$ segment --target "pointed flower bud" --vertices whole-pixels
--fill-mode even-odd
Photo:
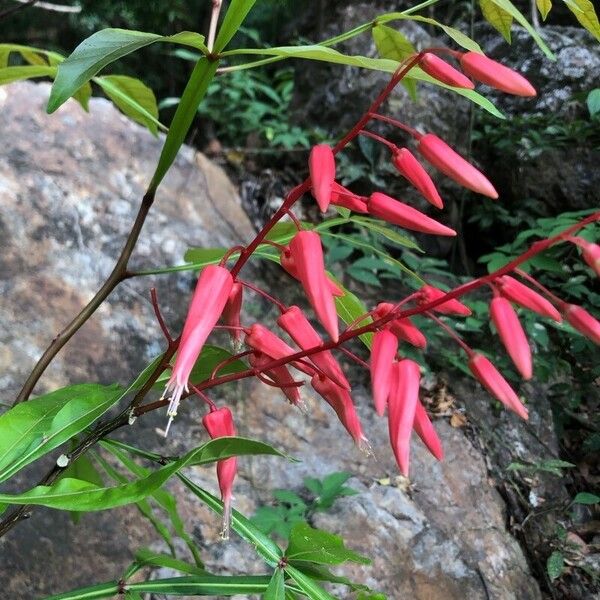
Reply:
[[[243,286],[238,282],[234,282],[226,304],[223,311],[223,321],[225,325],[238,328],[241,327],[240,316],[243,298]],[[234,348],[238,349],[240,344],[241,335],[242,333],[241,329],[231,329],[229,331]]]
[[[420,63],[421,68],[432,77],[448,85],[461,88],[470,89],[474,89],[474,83],[459,71],[433,53],[425,53]]]
[[[443,202],[430,176],[410,151],[406,148],[400,148],[392,157],[393,162],[397,170],[421,193],[425,199],[437,208],[443,208]]]
[[[338,386],[328,378],[317,373],[311,380],[311,384],[313,388],[335,411],[340,421],[351,436],[359,448],[366,453],[370,453],[370,446],[368,441],[363,432],[361,424],[350,395],[349,392]]]
[[[461,302],[454,298],[453,298],[434,307],[432,310],[443,314],[450,315],[469,316],[472,314],[471,309]],[[443,291],[430,285],[424,285],[419,291],[419,304],[424,305],[439,299],[447,294]]]
[[[399,319],[394,319],[385,326],[397,337],[399,341],[405,341],[418,348],[424,349],[427,344],[426,338],[423,334],[413,323],[409,317]],[[390,303],[379,303],[374,312],[374,316],[379,319],[387,315],[395,306]]]
[[[331,199],[331,203],[348,209],[354,212],[363,213],[367,213],[368,211],[367,205],[364,197],[358,196],[336,182],[334,182]]]
[[[498,193],[486,177],[478,170],[469,163],[436,135],[429,133],[420,138],[418,146],[419,151],[427,161],[453,180],[466,188],[494,199],[498,199]]]
[[[488,392],[500,401],[508,408],[524,419],[528,419],[528,411],[512,388],[490,361],[485,357],[479,353],[475,353],[470,357],[468,365],[471,371]]]
[[[438,460],[443,460],[443,451],[441,442],[425,409],[419,400],[417,402],[415,413],[415,418],[413,426],[415,431],[434,457]]]
[[[565,306],[565,316],[570,325],[595,343],[600,345],[600,321],[594,318],[590,313],[580,306],[571,304]]]
[[[600,276],[600,245],[588,241],[580,237],[572,237],[568,239],[582,249],[582,256],[585,262],[593,269],[596,274]]]
[[[289,248],[281,252],[280,259],[281,265],[287,273],[295,279],[299,280],[298,271],[291,254]],[[333,281],[327,276],[327,284],[333,296],[337,297],[341,297],[345,295],[344,291]]]
[[[319,320],[334,342],[338,341],[338,320],[335,303],[326,275],[321,240],[317,232],[311,231],[299,231],[291,241],[289,246],[292,258],[297,269],[299,279],[304,289],[308,299]]]
[[[374,333],[370,361],[370,368],[373,397],[376,411],[379,416],[383,416],[392,384],[392,377],[394,361],[398,348],[398,340],[394,334],[388,330],[381,330]]]
[[[278,367],[264,371],[267,376],[277,385],[280,386],[282,391],[288,399],[290,403],[296,406],[301,405],[301,397],[299,388],[294,385],[295,381],[286,366],[283,365]],[[255,368],[260,369],[273,360],[273,359],[259,352],[254,352],[249,357],[250,365]]]
[[[430,234],[446,236],[455,236],[456,232],[452,229],[445,226],[417,210],[382,193],[376,192],[370,195],[368,203],[369,213],[375,217],[405,228],[411,230]]]
[[[507,93],[519,96],[532,97],[536,95],[536,91],[530,83],[521,75],[515,71],[488,57],[478,52],[468,52],[461,55],[460,59],[461,67],[465,73],[480,82]]]
[[[278,325],[288,334],[301,349],[306,350],[323,345],[323,341],[317,332],[312,326],[302,311],[298,306],[292,306],[277,319]],[[351,387],[343,371],[331,352],[327,350],[307,356],[323,373],[329,377],[337,384],[349,391]]]
[[[258,324],[253,324],[246,333],[245,340],[246,344],[253,349],[265,354],[275,360],[278,360],[296,353],[297,351],[292,348],[283,340],[262,325]],[[294,367],[311,376],[315,373],[313,369],[300,362],[293,362]]]
[[[525,333],[516,312],[508,300],[499,296],[495,296],[490,303],[490,316],[497,330],[503,344],[515,365],[525,380],[531,379],[532,375],[532,363],[531,350]]]
[[[394,364],[392,383],[388,404],[388,424],[390,441],[398,465],[402,474],[407,478],[409,471],[410,438],[415,418],[415,414],[419,396],[420,370],[419,365],[410,359],[404,359]]]
[[[169,419],[165,434],[166,435],[173,418],[176,414],[182,393],[188,390],[188,380],[193,367],[202,349],[207,338],[220,318],[229,297],[233,284],[232,276],[226,268],[215,265],[208,265],[201,273],[189,306],[175,362],[170,379],[167,384],[165,394],[171,394],[170,402],[167,412]]]
[[[232,489],[237,470],[237,457],[231,457],[217,462],[217,476],[222,500],[224,505],[223,514],[223,525],[221,533],[222,539],[228,539],[230,530],[231,512]],[[225,407],[212,411],[203,417],[202,421],[205,428],[212,439],[229,436],[235,436],[236,433],[231,412],[226,406]]]
[[[331,200],[332,189],[335,178],[335,159],[332,150],[329,145],[323,144],[312,147],[309,158],[309,170],[313,194],[322,212],[326,212]]]
[[[561,316],[557,309],[545,298],[538,293],[509,275],[505,275],[496,280],[496,283],[502,296],[519,305],[541,315],[552,319],[558,322],[562,320]]]

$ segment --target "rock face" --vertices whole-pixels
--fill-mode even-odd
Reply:
[[[356,567],[346,572],[387,593],[389,598],[528,600],[542,597],[516,541],[505,528],[505,506],[487,475],[484,459],[462,432],[441,421],[436,422],[447,457],[437,465],[420,444],[413,444],[412,489],[395,487],[397,471],[388,448],[385,422],[374,417],[369,398],[358,381],[356,401],[377,457],[370,460],[356,452],[330,409],[316,402],[308,418],[291,409],[278,392],[259,384],[237,384],[221,391],[218,399],[232,404],[240,434],[264,439],[304,461],[296,465],[279,459],[242,459],[236,489],[236,507],[249,514],[277,488],[299,488],[303,476],[322,476],[341,469],[355,474],[350,483],[361,494],[340,500],[333,510],[316,518],[313,524],[344,535],[352,548],[374,558],[372,568]],[[146,132],[123,118],[106,102],[94,99],[88,116],[70,101],[52,118],[42,112],[49,86],[21,84],[0,89],[0,126],[4,143],[0,157],[0,200],[2,204],[1,386],[3,399],[11,399],[44,346],[95,291],[112,266],[159,151],[159,143]],[[86,584],[119,578],[139,547],[153,543],[153,532],[132,506],[114,511],[84,515],[77,526],[60,512],[36,510],[31,518],[0,540],[0,583],[5,598],[28,600]],[[186,147],[158,195],[135,256],[134,268],[148,268],[177,262],[188,245],[220,246],[247,240],[252,232],[233,188],[221,171]],[[152,281],[134,279],[120,288],[95,318],[76,335],[44,377],[38,392],[79,381],[126,382],[161,350],[162,342],[147,298]],[[186,524],[202,548],[207,565],[215,570],[247,573],[267,570],[240,538],[219,544],[217,518],[172,482]],[[164,424],[163,415],[148,415],[120,435],[148,449],[157,449],[172,456],[207,438],[200,424],[203,408],[191,401],[184,406],[167,443],[156,435],[155,425]],[[168,321],[178,327],[184,313],[193,278],[174,274],[159,291]],[[214,469],[191,469],[192,478],[212,491],[216,490]],[[30,485],[35,473],[18,485],[22,489]],[[362,374],[352,371],[350,378],[357,382]]]

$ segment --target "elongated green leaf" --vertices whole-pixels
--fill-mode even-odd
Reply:
[[[29,64],[36,65],[48,65],[55,66],[65,58],[59,53],[38,48],[19,44],[4,43],[0,45],[0,68],[8,67],[8,60],[11,53],[15,52],[20,54]],[[40,57],[45,57],[45,60]]]
[[[82,86],[73,94],[73,98],[79,103],[87,113],[89,109],[89,102],[91,98],[92,94],[92,88],[91,83],[87,82]]]
[[[565,2],[580,24],[598,40],[600,41],[600,24],[593,3],[589,0],[569,0],[569,2]]]
[[[224,437],[213,440],[190,452],[180,459],[161,468],[144,478],[113,487],[99,488],[93,484],[75,479],[61,479],[52,486],[38,486],[22,494],[0,494],[0,503],[25,504],[32,504],[77,511],[89,511],[102,510],[136,502],[146,497],[165,483],[169,477],[186,466],[212,463],[227,457],[249,455],[270,455],[286,457],[285,455],[265,443],[242,438]]]
[[[511,28],[513,21],[512,15],[491,0],[479,0],[479,2],[483,17],[501,34],[509,44],[511,41]]]
[[[210,83],[215,75],[219,61],[210,61],[204,58],[198,61],[195,66],[178,105],[161,152],[157,167],[151,181],[150,190],[156,190],[174,161],[184,141],[190,126],[196,114],[197,108],[204,97]]]
[[[397,231],[387,226],[385,222],[367,217],[353,216],[349,220],[357,224],[383,236],[389,240],[400,246],[410,248],[418,251],[423,252],[419,245],[411,239],[396,232]]]
[[[219,262],[227,250],[226,248],[206,248],[200,247],[198,248],[189,248],[184,255],[184,260],[202,265],[206,265],[215,264]]]
[[[52,113],[68,99],[73,93],[110,63],[156,41],[162,37],[156,34],[120,29],[104,29],[94,34],[78,45],[70,56],[59,65],[59,69],[49,98],[47,112]]]
[[[54,77],[56,73],[56,67],[40,65],[26,65],[24,66],[11,66],[0,69],[0,85],[11,83],[17,81],[41,77]]]
[[[367,312],[367,309],[359,298],[344,287],[344,296],[335,298],[336,309],[339,316],[347,325],[353,322],[359,317]],[[372,340],[373,334],[367,333],[360,336],[361,341],[370,349],[372,344]],[[360,326],[365,325],[373,321],[368,317],[358,325]]]
[[[215,41],[214,52],[221,52],[226,46],[237,32],[249,12],[257,0],[232,0],[226,13]]]
[[[45,600],[93,600],[113,597],[119,593],[119,586],[117,582],[109,582],[107,583],[99,584],[51,596],[45,598]]]
[[[334,597],[321,587],[308,576],[303,573],[299,570],[289,564],[285,569],[287,574],[291,577],[306,596],[311,600],[336,600]]]
[[[176,570],[180,572],[192,575],[201,575],[206,573],[204,569],[175,558],[165,554],[159,554],[147,549],[142,549],[136,552],[136,561],[140,568],[150,565],[168,568]]]
[[[285,591],[283,571],[279,568],[275,570],[267,588],[261,600],[285,600]]]
[[[399,62],[417,53],[416,49],[413,45],[400,31],[385,25],[377,25],[372,30],[372,35],[375,42],[378,53],[383,58],[388,58]]]
[[[100,86],[106,94],[123,113],[135,121],[145,126],[156,136],[158,132],[158,127],[166,129],[158,120],[158,108],[155,96],[152,90],[141,81],[135,78],[121,75],[112,75],[93,78],[94,82]]]
[[[258,594],[265,591],[269,582],[269,576],[229,576],[203,575],[172,578],[145,582],[127,584],[127,589],[142,592],[150,592],[171,595],[185,595],[206,596],[210,595],[229,596],[240,594]]]
[[[0,417],[0,481],[4,481],[15,473],[41,456],[57,447],[84,429],[104,413],[119,400],[122,390],[117,386],[103,386],[91,384],[83,384],[63,388],[54,392],[17,405]]]
[[[275,567],[283,556],[283,553],[279,546],[252,524],[253,523],[233,508],[232,513],[232,528],[243,538],[250,543],[255,546],[258,552],[266,561],[270,565]],[[188,489],[210,508],[219,515],[223,515],[223,503],[211,494],[198,486],[179,472],[177,476]]]

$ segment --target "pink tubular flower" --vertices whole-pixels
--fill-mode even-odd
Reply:
[[[417,363],[407,358],[394,364],[392,383],[388,404],[388,423],[390,440],[396,460],[402,474],[408,478],[409,468],[410,439],[415,419],[416,406],[418,402],[420,378],[420,369]]]
[[[571,304],[566,304],[564,310],[565,316],[570,325],[595,343],[600,345],[600,322],[596,319],[587,311],[583,307]]]
[[[374,333],[370,362],[370,368],[373,396],[376,412],[380,417],[384,414],[392,383],[394,361],[398,348],[398,340],[394,334],[388,330],[382,330]]]
[[[171,394],[169,406],[167,412],[169,420],[165,433],[167,435],[171,422],[176,415],[181,396],[184,390],[188,392],[188,382],[189,376],[209,334],[213,329],[221,315],[228,300],[233,284],[232,276],[226,268],[214,265],[208,265],[201,273],[189,306],[175,362],[171,376],[166,386],[165,395]]]
[[[498,62],[491,59],[481,53],[473,52],[468,52],[461,55],[460,59],[461,67],[465,73],[480,82],[510,94],[527,97],[531,97],[536,95],[536,91],[530,83],[522,75]]]
[[[312,147],[309,158],[309,170],[313,194],[316,199],[321,211],[325,213],[331,201],[332,189],[335,177],[335,159],[332,150],[329,145],[323,144]]]
[[[524,379],[531,379],[532,375],[532,363],[531,350],[525,333],[516,312],[508,300],[499,296],[495,296],[490,303],[490,316],[506,349],[512,360]]]
[[[561,316],[557,309],[545,298],[527,286],[510,276],[504,275],[495,282],[499,289],[502,296],[515,303],[521,306],[539,314],[550,318],[558,322],[562,320]]]
[[[306,350],[323,345],[323,341],[299,307],[295,306],[290,306],[277,320],[278,324],[294,341],[301,349]],[[313,362],[323,373],[329,377],[338,385],[349,391],[351,387],[343,371],[331,352],[327,350],[310,355],[307,358]]]
[[[413,323],[408,317],[399,319],[395,319],[388,323],[385,327],[389,329],[400,341],[405,341],[418,348],[424,349],[427,344],[426,338],[423,334]],[[379,319],[387,315],[395,306],[390,303],[379,303],[374,312],[374,317]]]
[[[334,342],[338,342],[338,320],[334,298],[326,275],[321,240],[317,232],[311,231],[299,231],[291,241],[289,246],[292,258],[297,270],[299,279],[304,289],[308,299],[321,323]]]
[[[582,251],[582,256],[584,260],[594,271],[598,275],[600,275],[600,245],[588,241],[580,237],[570,237],[568,240],[580,247]]]
[[[350,395],[349,392],[338,386],[328,378],[317,373],[311,380],[311,384],[314,390],[325,399],[335,411],[339,419],[361,451],[370,454],[370,446],[368,441],[363,432],[361,424]]]
[[[299,388],[294,385],[295,381],[286,366],[284,365],[264,371],[267,376],[278,386],[279,386],[291,404],[297,406],[301,404],[301,397]],[[273,360],[273,359],[259,352],[254,352],[249,357],[249,361],[252,367],[262,370],[264,366]]]
[[[369,213],[376,217],[405,228],[411,230],[417,231],[430,234],[446,236],[455,236],[456,232],[452,229],[447,227],[425,215],[419,211],[382,193],[376,192],[370,195],[368,202]]]
[[[406,148],[401,148],[391,157],[396,168],[423,196],[429,202],[437,208],[443,208],[443,202],[430,176],[410,151]]]
[[[368,210],[366,202],[366,198],[357,195],[334,181],[331,199],[331,203],[359,213],[367,213]]]
[[[231,289],[229,296],[223,311],[223,321],[227,326],[236,327],[236,328],[241,326],[240,315],[243,297],[243,286],[238,282],[234,282]],[[229,331],[231,337],[232,343],[235,348],[239,348],[242,330],[240,329],[233,329]]]
[[[298,271],[289,249],[289,248],[281,252],[280,259],[281,265],[287,273],[295,279],[299,280]],[[345,295],[344,291],[333,281],[327,276],[327,284],[333,296],[340,297]]]
[[[468,307],[456,299],[453,298],[434,307],[432,310],[440,313],[449,315],[470,316],[472,313]],[[419,291],[419,304],[424,305],[439,299],[446,295],[446,292],[429,285],[424,285]]]
[[[498,193],[486,177],[457,153],[436,135],[429,133],[421,137],[419,141],[418,148],[419,152],[423,155],[426,160],[450,178],[464,187],[473,191],[494,199],[498,199]]]
[[[415,413],[415,418],[413,426],[415,431],[419,436],[434,457],[438,460],[443,460],[443,451],[441,442],[429,418],[425,409],[419,400],[417,402]]]
[[[440,58],[432,53],[425,53],[420,63],[421,68],[432,77],[448,85],[461,88],[470,89],[474,89],[474,83],[462,73]]]
[[[487,390],[488,392],[500,401],[508,408],[524,419],[528,419],[528,411],[512,388],[490,361],[485,357],[478,353],[473,353],[469,360],[468,364],[470,369],[473,374]]]
[[[246,333],[245,340],[246,344],[252,348],[276,360],[295,354],[297,352],[284,341],[261,324],[253,324]],[[314,370],[310,367],[300,362],[293,362],[294,367],[311,376],[314,374]]]
[[[221,533],[222,539],[228,539],[230,530],[231,512],[232,488],[237,470],[237,457],[231,457],[217,462],[217,476],[222,500],[224,505],[223,512],[223,525]],[[211,411],[203,417],[202,421],[205,428],[212,439],[229,436],[235,436],[236,434],[231,411],[226,407]]]

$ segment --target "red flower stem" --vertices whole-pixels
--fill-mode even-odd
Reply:
[[[239,252],[243,252],[244,248],[244,246],[240,245],[236,245],[228,250],[223,256],[219,262],[219,266],[224,266],[228,260],[234,253]]]
[[[236,279],[239,283],[257,293],[278,307],[282,314],[287,310],[286,305],[265,291],[251,283],[240,279]]]
[[[419,140],[423,135],[423,134],[399,121],[393,118],[383,115],[377,113],[373,113],[369,116],[373,119],[379,120],[390,124],[410,134],[414,139]]]
[[[285,245],[277,243],[273,241],[269,240],[263,240],[262,244],[269,245],[277,249],[281,252],[287,251],[287,247]]]
[[[242,326],[222,325],[215,325],[213,329],[226,330],[239,331],[243,331],[244,333],[248,333],[248,329]]]
[[[549,290],[530,275],[520,269],[515,269],[515,273],[527,281],[538,289],[560,308],[563,308],[566,303],[562,299],[558,297]]]
[[[212,412],[218,409],[217,408],[215,404],[211,399],[193,384],[191,383],[189,384],[193,391],[195,393],[210,406],[210,410]]]
[[[407,303],[411,301],[416,297],[418,297],[420,293],[417,291],[398,302],[393,308],[391,312],[394,313],[402,306]]]
[[[340,345],[337,349],[341,351],[358,364],[367,369],[367,371],[370,367],[368,363],[346,348]]]
[[[370,311],[366,313],[365,313],[356,319],[347,326],[344,332],[351,330],[351,329],[359,323],[368,318],[371,317],[374,311]]]
[[[465,352],[469,357],[473,355],[473,350],[465,343],[455,331],[440,319],[432,313],[428,311],[423,314],[431,319],[447,333]]]
[[[293,383],[283,384],[277,383],[269,378],[263,373],[263,369],[261,367],[260,369],[256,368],[253,373],[259,380],[267,385],[281,389],[290,388],[295,387],[295,388],[304,386],[304,382],[298,381],[294,381]]]
[[[173,344],[173,339],[161,313],[157,297],[156,289],[152,288],[150,292],[151,294],[151,300],[154,311],[156,317],[161,330],[169,346]]]
[[[358,134],[368,137],[377,141],[387,146],[391,151],[393,153],[398,151],[398,147],[393,143],[389,141],[383,137],[376,134],[367,130],[362,129]]]
[[[304,228],[303,227],[301,223],[292,211],[293,210],[289,209],[286,212],[295,225],[299,232],[300,231]]]
[[[217,364],[211,373],[209,379],[211,380],[215,378],[216,373],[229,364],[252,353],[254,350],[248,350],[231,356]]]

